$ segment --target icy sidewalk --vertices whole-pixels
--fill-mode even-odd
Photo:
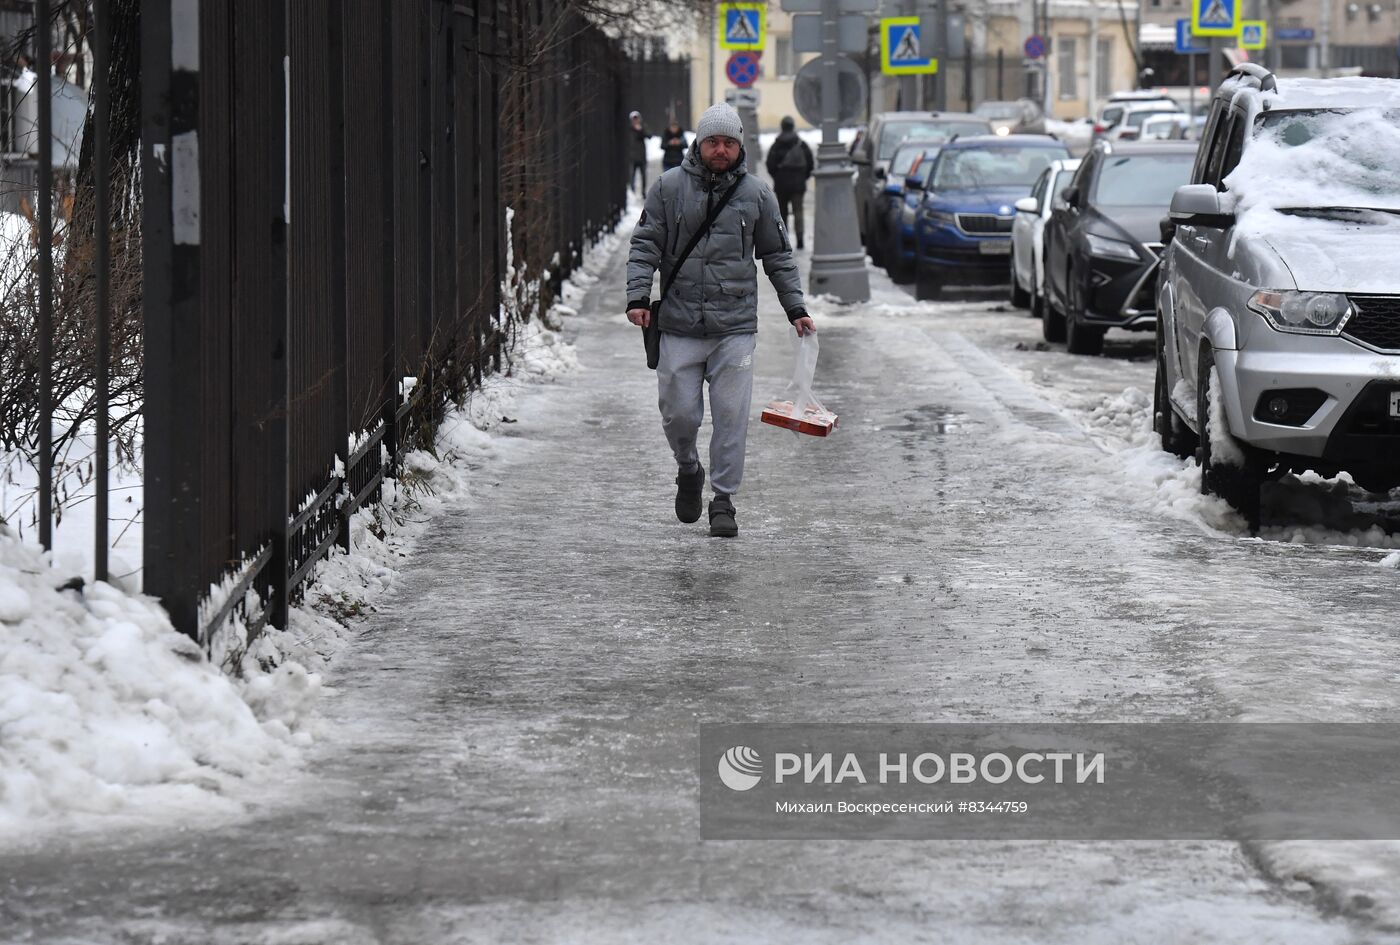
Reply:
[[[1104,455],[1063,416],[968,353],[955,308],[906,304],[895,295],[852,311],[814,302],[823,340],[817,390],[843,427],[824,442],[753,424],[738,541],[711,540],[702,524],[679,525],[671,510],[674,472],[656,414],[655,376],[643,369],[639,332],[624,320],[620,251],[603,280],[564,325],[577,344],[579,372],[517,399],[475,465],[471,494],[427,524],[392,593],[338,663],[310,771],[282,786],[283,805],[252,823],[1,857],[6,915],[38,937],[181,942],[1037,942],[1350,942],[1359,931],[1262,880],[1231,843],[699,842],[694,757],[698,721],[932,721],[1214,718],[1239,709],[1202,679],[1199,659],[1219,645],[1209,629],[1187,629],[1161,578],[1199,535],[1136,518],[1129,502],[1093,489]],[[763,328],[756,364],[756,402],[780,391],[790,371],[789,328],[762,283]]]

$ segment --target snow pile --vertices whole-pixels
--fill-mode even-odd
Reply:
[[[1282,881],[1290,892],[1310,892],[1318,896],[1333,910],[1362,916],[1384,929],[1400,929],[1400,900],[1395,896],[1396,880],[1400,875],[1400,842],[1385,840],[1308,841],[1298,840],[1262,844],[1253,852],[1264,871]]]
[[[1105,436],[1135,445],[1146,445],[1154,436],[1151,425],[1152,411],[1151,397],[1136,387],[1130,387],[1118,395],[1104,399],[1090,411],[1088,420],[1089,432],[1097,439]]]
[[[1160,438],[1153,430],[1151,396],[1132,386],[1116,395],[1101,397],[1082,420],[1092,438],[1118,462],[1123,473],[1122,496],[1140,503],[1146,501],[1155,513],[1195,523],[1210,531],[1241,537],[1248,535],[1246,522],[1224,500],[1201,493],[1201,472],[1194,460],[1182,460],[1162,450]],[[1263,526],[1258,537],[1287,543],[1381,549],[1400,548],[1400,535],[1387,532],[1383,504],[1374,503],[1360,493],[1345,475],[1328,481],[1311,472],[1265,483],[1261,493]]]
[[[233,681],[210,664],[195,643],[174,631],[162,609],[152,599],[126,594],[107,584],[91,584],[83,591],[57,589],[56,573],[39,550],[7,534],[0,538],[0,837],[53,815],[110,815],[144,809],[161,817],[210,816],[238,811],[234,787],[264,780],[293,758],[294,737],[277,721],[260,721]]]

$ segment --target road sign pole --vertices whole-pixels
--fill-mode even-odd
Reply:
[[[1209,41],[1210,51],[1208,56],[1207,75],[1207,87],[1214,90],[1219,83],[1218,76],[1224,56],[1225,42],[1224,38],[1212,36]]]
[[[838,128],[840,108],[838,76],[838,34],[839,0],[822,0],[821,142],[817,155],[815,231],[808,290],[813,294],[827,294],[847,303],[869,301],[869,278],[859,237],[852,171],[846,151],[839,142]]]

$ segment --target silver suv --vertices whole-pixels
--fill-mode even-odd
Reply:
[[[1189,184],[1175,191],[1162,235],[1169,241],[1159,278],[1155,424],[1164,448],[1184,457],[1195,454],[1202,468],[1202,491],[1227,499],[1257,531],[1260,486],[1266,478],[1310,469],[1327,478],[1346,470],[1363,489],[1383,493],[1400,484],[1400,267],[1400,81],[1380,79],[1279,80],[1255,63],[1238,66],[1215,93]]]

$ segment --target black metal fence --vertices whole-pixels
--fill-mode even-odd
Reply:
[[[374,501],[406,448],[430,439],[443,410],[500,367],[516,326],[544,314],[588,242],[619,221],[627,191],[625,116],[635,101],[688,102],[689,69],[673,61],[643,65],[565,0],[5,0],[0,20],[9,59],[1,64],[6,205],[31,208],[32,229],[0,267],[12,280],[0,326],[0,449],[25,456],[37,475],[31,523],[46,548],[75,481],[95,504],[94,577],[108,578],[109,459],[141,457],[144,496],[143,585],[167,606],[176,627],[206,644],[236,614],[252,638],[268,623],[281,626],[316,563],[336,545],[348,546],[350,516]],[[55,101],[81,126],[80,147],[55,137]],[[68,458],[74,438],[92,439],[91,466]]]
[[[280,626],[317,559],[348,538],[348,518],[375,497],[412,439],[429,435],[439,412],[498,366],[514,324],[537,315],[579,260],[584,243],[618,221],[627,191],[623,141],[625,63],[618,44],[558,0],[156,0],[141,5],[146,371],[144,588],[164,601],[177,627],[206,642],[236,612],[253,635],[269,622]],[[507,239],[517,266],[506,268]]]

